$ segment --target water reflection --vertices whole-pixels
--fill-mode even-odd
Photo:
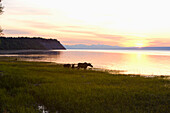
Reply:
[[[145,51],[139,52],[129,51],[129,54],[126,50],[126,52],[120,51],[102,52],[98,50],[99,51],[76,51],[70,50],[72,51],[64,51],[62,55],[60,55],[60,58],[56,59],[54,59],[54,62],[61,63],[75,63],[87,61],[85,62],[91,62],[94,66],[94,67],[107,69],[116,70],[128,70],[124,73],[129,74],[136,74],[163,75],[170,75],[170,58],[169,54],[167,55],[168,52],[165,53],[167,54],[161,53],[159,56],[160,50],[158,53],[154,51],[152,52],[153,51],[148,52],[147,50],[145,55]]]
[[[49,52],[43,53],[39,54],[41,53],[35,54],[26,54],[28,55],[24,54],[16,56],[21,60],[26,61],[37,61],[42,62],[40,61],[45,62],[55,62],[56,60],[57,59],[61,57],[59,56],[63,53],[59,51],[55,51],[57,52]]]
[[[18,54],[18,57],[20,57],[28,61],[44,61],[48,62],[65,63],[71,63],[88,62],[92,63],[95,68],[100,68],[114,70],[125,70],[127,71],[123,73],[130,74],[159,75],[170,75],[170,51],[133,51],[113,50],[108,50],[110,51],[104,50],[106,51],[100,50],[90,50],[64,50],[60,51],[56,50],[57,51],[52,51],[48,52],[51,54],[34,54],[24,55],[24,58],[23,56]]]
[[[56,51],[44,50],[0,50],[0,54],[1,56],[6,55],[26,55],[39,54],[44,54],[48,55],[49,53],[49,55],[54,54],[55,55],[56,54],[60,54],[60,51]]]

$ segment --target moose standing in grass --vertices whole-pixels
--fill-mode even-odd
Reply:
[[[78,68],[77,66],[78,69],[81,68],[87,69],[88,66],[93,67],[91,64],[92,63],[88,63],[84,62],[85,63],[78,63]]]
[[[85,63],[72,64],[64,64],[63,66],[66,68],[71,68],[69,67],[74,68],[78,68],[78,69],[82,68],[87,69],[88,66],[93,67],[91,63],[83,62]],[[77,65],[76,67],[74,66]]]

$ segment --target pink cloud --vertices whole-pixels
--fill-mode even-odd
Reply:
[[[61,42],[67,45],[71,45],[80,44],[87,44],[85,45],[92,44],[100,44],[101,42],[100,41],[86,40],[82,39],[84,40],[79,39],[81,40],[73,40],[67,41],[69,40],[65,41],[63,41]]]
[[[119,35],[103,34],[102,34],[90,31],[82,31],[68,30],[61,30],[59,31],[66,32],[75,33],[82,34],[80,33],[85,34],[90,34],[95,36],[99,38],[99,37],[107,39],[120,39],[118,40],[125,38]]]
[[[151,39],[150,44],[150,46],[156,47],[161,46],[167,47],[168,46],[169,48],[170,44],[170,39],[164,38],[159,38],[155,39]]]
[[[11,35],[11,34],[14,35],[20,35],[18,34],[22,35],[21,34],[25,35],[29,35],[32,34],[32,31],[25,30],[21,29],[23,30],[19,29],[18,30],[16,29],[6,29],[8,30],[4,30],[4,34]]]

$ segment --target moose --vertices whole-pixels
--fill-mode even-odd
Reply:
[[[70,68],[71,66],[71,64],[64,64],[63,66],[67,68]]]
[[[87,69],[88,66],[93,67],[91,64],[92,63],[88,63],[84,62],[85,63],[78,63],[77,69],[78,67],[78,69],[81,68]]]
[[[92,63],[83,62],[85,63],[72,64],[64,64],[63,66],[66,68],[71,68],[69,67],[74,68],[78,68],[78,69],[82,68],[87,69],[88,66],[93,67],[91,64]],[[76,65],[78,66],[75,66]]]
[[[71,68],[69,67],[74,68],[75,68],[75,64],[64,64],[63,66],[67,68]]]

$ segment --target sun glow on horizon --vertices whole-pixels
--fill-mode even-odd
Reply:
[[[4,34],[7,36],[37,36],[56,38],[64,43],[73,44],[102,44],[115,46],[132,47],[160,46],[170,46],[170,31],[169,33],[170,25],[170,17],[168,14],[170,9],[169,5],[170,1],[168,0],[144,0],[140,1],[132,0],[85,0],[87,1],[81,0],[51,0],[47,1],[43,0],[17,0],[7,1],[3,0],[3,6],[5,7],[4,12],[0,19],[1,19],[0,24],[4,30]]]
[[[137,42],[139,43],[135,43],[135,47],[136,47],[140,48],[145,47],[144,43],[143,43]]]

